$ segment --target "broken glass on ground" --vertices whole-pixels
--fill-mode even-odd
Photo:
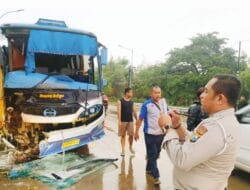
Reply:
[[[51,156],[46,157],[41,159],[15,165],[14,164],[12,168],[9,172],[9,178],[13,179],[29,177],[33,179],[38,180],[49,185],[58,189],[63,189],[71,186],[76,183],[82,178],[87,175],[91,174],[108,166],[118,159],[107,159],[99,158],[92,156],[86,156],[80,155],[70,152],[71,153],[66,153],[63,159],[63,154],[59,154]],[[4,163],[0,164],[0,168],[1,170]],[[6,155],[4,159],[7,159]]]
[[[10,171],[13,165],[13,158],[12,160],[13,151],[9,151],[5,150],[7,151],[3,150],[5,151],[0,151],[0,173],[8,173],[9,169]]]

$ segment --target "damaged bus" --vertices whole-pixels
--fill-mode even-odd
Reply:
[[[101,91],[105,81],[102,76],[102,66],[107,64],[107,51],[106,47],[97,41],[97,37],[92,33],[68,28],[64,21],[59,21],[44,19],[39,19],[37,23],[33,24],[4,24],[0,26],[2,34],[7,40],[7,44],[1,46],[1,82],[1,115],[2,120],[1,125],[1,138],[6,144],[14,149],[14,157],[17,162],[22,162],[46,156],[81,147],[95,140],[99,139],[104,136],[103,125],[105,116]]]

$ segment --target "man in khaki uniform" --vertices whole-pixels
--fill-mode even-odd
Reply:
[[[209,114],[209,118],[201,122],[195,129],[193,133],[188,133],[185,128],[181,127],[180,118],[175,110],[170,112],[170,116],[165,124],[170,125],[172,121],[172,128],[168,130],[163,143],[163,148],[165,148],[174,166],[173,176],[174,180],[174,188],[180,190],[224,190],[227,186],[228,179],[233,169],[236,156],[239,145],[239,124],[234,114],[234,110],[240,89],[240,82],[236,77],[229,75],[217,75],[209,81],[205,87],[205,91],[201,95],[201,104],[204,111]]]

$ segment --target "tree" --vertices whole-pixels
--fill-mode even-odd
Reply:
[[[250,96],[250,68],[246,69],[245,71],[241,72],[240,76],[241,80],[242,86],[241,94],[248,98],[249,100]]]
[[[154,83],[162,87],[163,93],[167,98],[169,103],[173,105],[189,105],[196,97],[196,92],[198,88],[205,85],[210,78],[216,74],[223,74],[221,73],[233,74],[237,74],[237,68],[238,58],[235,51],[231,48],[226,47],[226,43],[227,39],[223,38],[219,38],[217,32],[205,34],[199,34],[191,39],[191,44],[183,47],[184,48],[175,48],[168,53],[169,56],[164,63],[157,65],[151,66],[138,72],[136,78],[136,84],[135,86],[137,91],[136,95],[142,97],[146,97],[145,90]],[[242,72],[246,69],[246,57],[245,55],[240,58],[240,68]]]
[[[112,57],[111,59],[107,65],[103,69],[103,75],[108,81],[108,85],[104,88],[104,92],[109,96],[111,96],[120,97],[122,94],[124,90],[124,89],[128,84],[128,67],[127,69],[128,64],[128,60],[124,58],[119,58],[115,60]]]
[[[182,48],[177,48],[169,52],[170,57],[167,61],[167,66],[171,68],[172,70],[182,72],[180,71],[187,72],[191,72],[195,74],[206,74],[215,68],[224,68],[226,73],[236,74],[237,70],[237,57],[234,49],[225,47],[227,39],[223,38],[217,38],[218,33],[214,31],[213,33],[203,34],[199,34],[195,37],[191,39],[191,44]],[[246,67],[246,62],[244,57],[241,58],[240,67],[243,71]]]
[[[156,65],[155,66],[151,66],[140,70],[135,75],[134,80],[134,84],[133,88],[135,93],[135,96],[139,99],[143,99],[148,98],[149,94],[149,91],[152,86],[159,85],[159,81],[160,81],[163,79],[161,75],[160,76],[161,71],[161,67]]]

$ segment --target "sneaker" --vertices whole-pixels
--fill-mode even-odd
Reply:
[[[154,178],[154,185],[158,185],[161,184],[161,180],[160,182],[159,178]]]
[[[135,154],[135,152],[131,146],[130,149],[131,154]]]

